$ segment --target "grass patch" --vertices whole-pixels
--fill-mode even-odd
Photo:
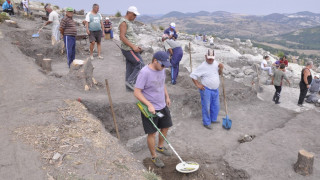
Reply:
[[[3,12],[0,14],[0,22],[4,22],[5,20],[9,20],[10,18],[11,17],[7,16],[7,13]]]
[[[153,172],[153,169],[152,171],[150,167],[149,166],[149,170],[145,172],[144,173],[143,175],[146,180],[162,180],[161,177],[160,177]]]

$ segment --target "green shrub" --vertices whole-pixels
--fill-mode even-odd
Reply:
[[[42,3],[40,4],[43,6],[46,4]]]
[[[164,27],[163,26],[159,26],[159,28],[162,32],[164,29]]]
[[[117,12],[115,15],[115,17],[122,17],[121,13],[122,12],[118,11]]]
[[[5,20],[9,20],[10,18],[11,17],[7,16],[7,13],[3,12],[0,14],[0,22],[4,22]]]
[[[285,55],[284,52],[280,51],[278,51],[277,56],[281,58]]]

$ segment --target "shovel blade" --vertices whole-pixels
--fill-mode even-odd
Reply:
[[[39,34],[33,34],[32,37],[34,38],[38,38],[39,36]]]
[[[225,117],[227,118],[223,118],[223,120],[222,124],[223,128],[228,129],[230,129],[232,125],[232,120],[228,118],[228,116]]]

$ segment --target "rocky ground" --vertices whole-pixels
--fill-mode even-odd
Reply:
[[[189,77],[190,65],[189,54],[185,50],[177,85],[171,85],[167,79],[168,90],[172,101],[171,111],[174,125],[168,135],[169,140],[184,160],[195,161],[201,165],[199,171],[187,175],[178,173],[174,166],[180,161],[175,157],[161,157],[167,165],[161,169],[155,167],[150,161],[139,113],[135,105],[136,100],[131,92],[126,90],[124,83],[125,62],[118,47],[119,43],[116,32],[114,41],[102,41],[102,60],[93,60],[94,71],[93,75],[100,85],[87,91],[75,81],[69,80],[65,54],[60,54],[60,45],[50,46],[50,27],[44,29],[39,38],[30,37],[43,22],[39,19],[31,20],[15,17],[18,27],[9,27],[7,23],[0,24],[0,42],[5,47],[1,48],[0,84],[1,90],[0,117],[1,121],[0,130],[1,153],[0,160],[0,179],[144,179],[153,172],[165,179],[320,179],[319,152],[320,142],[317,138],[319,134],[319,109],[310,104],[303,108],[296,107],[299,89],[291,87],[284,87],[280,105],[275,105],[271,100],[274,90],[273,86],[267,85],[269,79],[264,72],[259,72],[263,86],[263,92],[256,94],[257,77],[255,66],[267,52],[252,47],[249,41],[242,43],[237,40],[226,40],[216,39],[214,47],[217,59],[225,64],[226,89],[229,112],[229,116],[233,121],[232,129],[228,131],[223,129],[220,124],[216,124],[212,130],[207,130],[202,126],[200,96]],[[140,38],[140,43],[146,51],[143,55],[146,65],[151,59],[152,53],[163,48],[156,39],[162,34],[151,27],[136,22],[136,32]],[[297,154],[300,149],[304,149],[315,154],[314,171],[311,176],[304,177],[295,173],[292,166],[297,159]],[[194,68],[204,60],[204,53],[209,46],[205,43],[193,41],[189,35],[181,34],[179,40],[183,45],[183,49],[192,40],[192,67]],[[104,83],[104,79],[108,79],[121,139],[117,140]],[[39,52],[53,60],[51,73],[45,74],[39,71],[40,67],[35,64],[34,59]],[[85,60],[88,56],[88,44],[77,42],[77,53],[76,58]],[[291,63],[288,72],[292,81],[296,81],[301,67]],[[218,118],[221,122],[225,115],[223,97],[220,95],[221,110]],[[247,134],[255,138],[251,141],[244,143],[239,142]],[[116,28],[118,19],[112,19]]]

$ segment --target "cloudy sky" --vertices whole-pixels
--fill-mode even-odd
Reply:
[[[137,7],[141,14],[165,14],[172,11],[189,12],[197,12],[202,10],[211,12],[216,11],[225,11],[233,13],[237,13],[253,15],[265,15],[273,13],[293,13],[303,11],[310,11],[316,13],[320,13],[320,0],[218,0],[198,0],[194,1],[184,0],[134,0],[136,1],[130,0],[93,0],[95,1],[87,0],[40,0],[38,1],[47,2],[58,5],[61,7],[66,7],[68,6],[73,7],[76,9],[81,9],[90,10],[93,3],[98,3],[100,6],[100,11],[104,14],[115,14],[119,10],[123,14],[125,13],[127,8],[132,5]]]

